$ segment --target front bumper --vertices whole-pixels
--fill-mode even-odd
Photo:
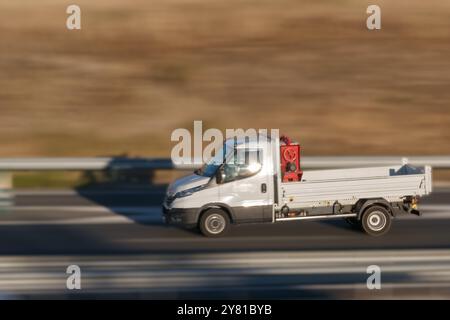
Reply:
[[[163,214],[162,218],[164,223],[174,225],[178,225],[188,227],[192,227],[198,225],[199,210],[196,208],[167,208],[164,204],[162,210]]]

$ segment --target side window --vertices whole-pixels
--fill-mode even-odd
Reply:
[[[232,161],[225,163],[223,168],[224,174],[224,178],[223,182],[228,182],[245,178],[252,176],[256,174],[261,170],[262,166],[262,151],[258,150],[238,149],[235,153]]]

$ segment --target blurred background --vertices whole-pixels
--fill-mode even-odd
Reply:
[[[82,12],[82,31],[70,31],[65,28],[67,2],[58,0],[2,1],[0,5],[0,120],[0,156],[91,156],[121,154],[168,157],[172,146],[170,135],[175,128],[192,128],[193,120],[204,120],[204,128],[277,128],[301,142],[307,155],[450,154],[450,2],[445,0],[376,1],[382,12],[382,30],[369,32],[366,27],[368,1],[232,0],[227,1],[183,0],[122,1],[116,0],[76,1]]]
[[[0,0],[0,157],[89,157],[93,156],[170,157],[172,131],[177,128],[192,129],[194,120],[202,120],[205,128],[274,128],[300,142],[304,156],[329,155],[450,155],[450,0],[361,1],[357,0],[235,0],[219,1],[197,0],[76,0],[81,9],[81,30],[66,30],[66,7],[74,2],[55,0]],[[163,186],[138,194],[87,194],[79,190],[95,183],[105,190],[111,180],[117,180],[117,172],[18,172],[14,174],[14,188],[26,190],[15,195],[16,207],[24,206],[13,215],[0,215],[1,255],[24,255],[8,261],[10,270],[0,275],[3,292],[9,294],[22,285],[23,273],[7,290],[6,281],[23,264],[32,265],[52,279],[66,275],[48,275],[44,262],[27,255],[56,255],[54,265],[74,262],[67,254],[125,254],[154,254],[183,251],[290,250],[361,249],[450,248],[447,220],[426,220],[427,233],[419,235],[422,229],[415,221],[407,220],[390,236],[379,242],[361,237],[340,224],[316,223],[271,229],[251,227],[232,234],[231,240],[208,243],[186,231],[163,229],[157,217],[135,216],[139,209],[125,210],[130,205],[160,208],[165,184],[181,173],[170,171],[147,173],[118,178]],[[440,291],[449,289],[448,272],[436,279],[436,273],[397,276],[394,264],[392,281],[409,282],[419,279],[448,284],[416,295],[447,296]],[[310,278],[311,269],[291,270],[273,280],[276,285],[323,281],[322,273]],[[365,282],[364,263],[361,274],[345,281],[347,291],[335,295],[323,284],[317,297],[356,297],[353,285]],[[260,284],[253,276],[275,266],[255,264],[248,275],[209,283],[219,287],[227,283]],[[111,266],[133,260],[117,255],[119,261],[107,265],[111,274],[91,288],[109,288],[118,272],[124,277],[135,269],[115,269]],[[371,3],[381,6],[382,30],[370,31],[366,29],[367,8]],[[448,212],[448,190],[434,195],[429,203],[440,215]],[[135,278],[133,297],[149,297],[145,288],[155,288],[155,282],[146,283],[142,278]],[[77,188],[75,192],[32,193],[29,188]],[[340,283],[341,275],[351,271],[337,268],[331,273],[325,270],[332,282]],[[387,296],[408,293],[408,287],[394,287]],[[199,284],[198,274],[190,274],[186,287]],[[120,216],[137,223],[123,228]],[[203,268],[220,273],[220,265],[210,264]],[[182,293],[159,293],[163,297],[183,297]],[[152,256],[143,262],[151,269],[156,258]],[[113,214],[97,210],[98,205],[110,208]],[[295,291],[299,297],[315,297],[309,293]],[[438,179],[449,179],[450,173],[437,174]],[[276,297],[291,294],[282,287]],[[84,207],[75,213],[66,206]],[[252,296],[251,291],[241,291],[243,298]],[[349,260],[357,256],[365,262],[363,253],[355,253]],[[235,291],[224,292],[235,298]],[[64,222],[61,212],[71,220]],[[93,282],[97,271],[92,266]],[[328,262],[314,260],[321,266]],[[413,266],[420,273],[425,269]],[[24,288],[22,294],[32,294]]]

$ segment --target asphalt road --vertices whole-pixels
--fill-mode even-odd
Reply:
[[[160,206],[165,188],[153,188],[146,190],[82,192],[61,190],[49,191],[21,191],[14,195],[14,208],[0,210],[0,293],[6,298],[45,297],[55,298],[74,297],[177,298],[386,298],[450,298],[450,189],[438,189],[421,203],[423,217],[405,216],[395,220],[390,233],[380,238],[372,238],[350,227],[343,221],[305,221],[235,226],[225,238],[214,239],[204,238],[196,232],[163,225],[160,218]],[[71,264],[81,265],[85,285],[81,291],[70,291],[65,288],[65,268]],[[369,264],[381,265],[385,285],[382,290],[368,290],[365,282],[368,276],[366,269]]]

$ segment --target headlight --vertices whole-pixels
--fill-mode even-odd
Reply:
[[[205,187],[203,184],[202,186],[198,186],[190,189],[184,190],[179,192],[174,195],[174,198],[180,198],[189,196],[196,192],[197,192],[205,188]]]

